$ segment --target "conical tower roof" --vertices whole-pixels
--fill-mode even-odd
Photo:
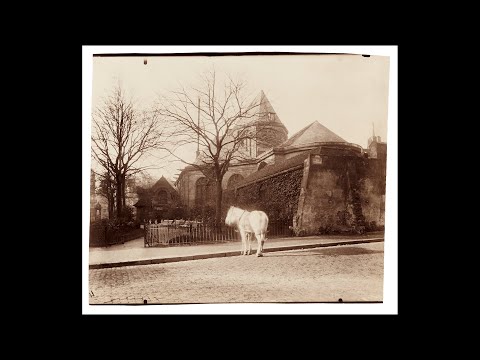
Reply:
[[[256,122],[258,121],[263,122],[267,122],[271,125],[275,125],[284,128],[288,132],[285,126],[281,121],[266,95],[262,89],[259,94],[255,98],[252,104],[259,104],[259,105],[256,111],[256,114],[252,122]]]

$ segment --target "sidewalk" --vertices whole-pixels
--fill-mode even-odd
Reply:
[[[224,243],[147,248],[143,247],[143,237],[120,245],[116,245],[104,248],[90,248],[89,253],[89,268],[93,269],[154,264],[172,262],[230,256],[235,256],[240,255],[241,247],[241,242],[239,241]],[[384,236],[383,232],[376,232],[363,235],[354,235],[350,236],[338,235],[280,238],[267,239],[264,245],[264,253],[270,252],[312,248],[384,241]],[[252,244],[253,257],[256,251],[256,240]]]

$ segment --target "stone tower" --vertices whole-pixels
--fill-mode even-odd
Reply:
[[[256,119],[257,123],[256,148],[256,156],[260,155],[267,150],[283,143],[288,139],[288,131],[279,118],[267,97],[262,90],[255,101],[259,100],[260,104]]]

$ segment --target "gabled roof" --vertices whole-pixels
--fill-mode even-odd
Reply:
[[[162,177],[153,185],[151,189],[154,190],[160,187],[163,187],[172,188],[172,190],[176,191],[176,189],[173,183],[167,179],[162,175]]]
[[[147,207],[151,206],[152,202],[152,199],[157,189],[161,188],[165,188],[170,189],[170,191],[178,192],[174,185],[171,181],[162,176],[151,188],[147,189],[146,188],[144,193],[138,195],[140,196],[139,200],[132,206],[139,207]]]
[[[337,135],[317,121],[314,121],[309,125],[299,131],[286,141],[277,147],[281,148],[293,146],[302,146],[310,144],[325,142],[346,142],[344,139]]]

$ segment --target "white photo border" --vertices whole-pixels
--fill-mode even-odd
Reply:
[[[82,314],[88,314],[398,314],[398,174],[398,46],[393,46],[82,46],[82,53],[82,253]],[[387,170],[384,257],[384,294],[383,303],[322,303],[262,304],[190,304],[168,305],[90,305],[88,288],[89,272],[89,249],[90,173],[91,164],[90,145],[91,122],[93,54],[150,53],[204,53],[206,52],[283,52],[306,53],[344,53],[386,56],[390,57],[387,139],[388,148],[387,155]]]

